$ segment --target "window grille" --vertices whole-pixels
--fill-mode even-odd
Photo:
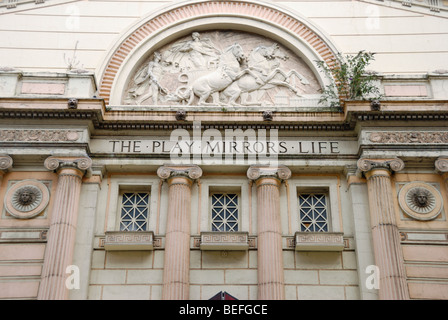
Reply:
[[[302,232],[329,232],[329,216],[327,202],[327,198],[326,194],[319,194],[299,194],[299,206],[300,226]]]
[[[150,198],[148,193],[140,193],[137,192],[133,193],[122,193],[122,201],[120,223],[120,231],[146,231],[149,211],[149,198]]]
[[[231,232],[238,231],[239,217],[239,211],[238,196],[237,194],[223,193],[216,193],[212,195],[211,201],[212,221],[212,231],[227,232]]]

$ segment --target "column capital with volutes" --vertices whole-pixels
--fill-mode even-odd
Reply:
[[[157,173],[158,177],[162,179],[162,180],[166,180],[175,177],[185,177],[190,179],[195,180],[199,179],[202,175],[202,170],[199,166],[195,165],[175,166],[165,165],[158,168]]]
[[[438,158],[435,162],[435,166],[436,170],[437,170],[441,173],[448,173],[448,158],[446,158],[440,157],[442,158]]]
[[[59,172],[63,169],[74,169],[81,172],[82,174],[86,171],[91,168],[92,164],[92,159],[86,156],[50,156],[44,161],[44,165],[46,169]]]
[[[13,163],[13,159],[8,155],[4,154],[1,154],[0,157],[0,174],[5,172],[12,167]]]
[[[405,166],[404,161],[398,158],[388,159],[373,159],[363,158],[358,160],[357,165],[358,169],[365,174],[368,179],[374,171],[382,170],[380,171],[384,172],[389,175],[393,172],[397,172],[403,170]]]
[[[248,179],[256,181],[261,178],[274,178],[283,181],[289,179],[291,176],[291,170],[287,167],[282,165],[273,167],[269,166],[261,166],[255,165],[248,168],[247,175]]]

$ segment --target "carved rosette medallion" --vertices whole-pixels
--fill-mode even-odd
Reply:
[[[421,182],[411,182],[402,187],[398,196],[400,208],[410,217],[421,221],[426,221],[435,219],[441,213],[443,205],[443,200],[439,191],[433,186],[427,183]]]
[[[35,217],[44,211],[48,204],[49,200],[49,190],[43,183],[36,180],[24,180],[13,185],[7,192],[5,196],[5,208],[8,213],[15,218],[22,219],[29,219]]]

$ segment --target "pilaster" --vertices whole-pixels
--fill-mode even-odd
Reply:
[[[399,159],[360,159],[358,162],[358,167],[364,174],[367,179],[371,224],[375,262],[379,268],[380,278],[379,298],[383,300],[400,300],[409,299],[409,294],[406,281],[406,277],[402,252],[400,242],[400,238],[396,221],[393,199],[393,192],[391,184],[391,172],[403,170],[404,166],[404,162]]]
[[[72,264],[77,223],[79,199],[81,190],[82,178],[86,170],[89,169],[92,163],[91,159],[87,157],[50,157],[46,159],[44,164],[47,169],[56,171],[58,175],[58,182],[52,211],[47,245],[45,253],[41,279],[38,295],[38,300],[63,300],[68,299],[68,290],[66,286],[67,272],[66,274],[67,267]]]
[[[284,270],[282,244],[282,237],[280,215],[280,186],[283,180],[287,180],[291,175],[289,168],[283,166],[275,168],[271,167],[252,166],[247,170],[247,175],[250,180],[254,180],[257,188],[257,211],[258,243],[258,299],[263,300],[280,300],[285,299],[284,278]]]
[[[199,179],[202,175],[202,170],[197,166],[184,166],[180,167],[168,166],[163,166],[158,169],[157,173],[160,178],[167,181],[169,189],[168,193],[168,211],[166,233],[162,299],[167,300],[187,300],[189,297],[189,277],[190,255],[191,205],[191,190],[194,180]]]

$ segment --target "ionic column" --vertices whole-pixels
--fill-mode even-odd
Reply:
[[[445,188],[448,193],[448,158],[440,158],[435,161],[435,166],[436,168],[441,174],[445,184]]]
[[[78,207],[83,174],[92,164],[91,158],[86,157],[68,158],[62,157],[50,157],[45,160],[44,166],[49,170],[56,170],[58,175],[58,184],[55,192],[47,243],[42,271],[41,281],[38,294],[38,300],[63,300],[68,299],[68,290],[66,286],[66,280],[69,274],[66,273],[67,267],[72,264],[78,213]]]
[[[379,269],[379,299],[384,300],[400,300],[409,299],[409,294],[406,281],[406,277],[399,233],[396,221],[393,197],[394,192],[391,186],[391,172],[401,170],[405,167],[403,161],[399,159],[385,160],[378,160],[360,159],[358,162],[358,168],[363,171],[367,179],[371,224],[375,262]]]
[[[162,299],[167,300],[187,300],[189,297],[189,276],[190,254],[191,206],[191,188],[194,180],[202,177],[202,171],[198,166],[176,167],[163,166],[158,169],[157,173],[160,178],[167,181],[169,190],[168,193],[168,207],[167,222],[165,242],[165,250]]]
[[[279,189],[282,181],[288,179],[291,175],[291,171],[285,166],[274,168],[268,167],[253,166],[248,169],[247,175],[249,179],[254,180],[257,188],[257,204],[258,254],[258,299],[263,300],[281,300],[285,298],[284,283],[284,272],[281,225],[280,214],[280,193]]]
[[[7,155],[0,155],[0,186],[1,186],[4,174],[5,174],[8,169],[12,167],[13,161],[11,157]]]

